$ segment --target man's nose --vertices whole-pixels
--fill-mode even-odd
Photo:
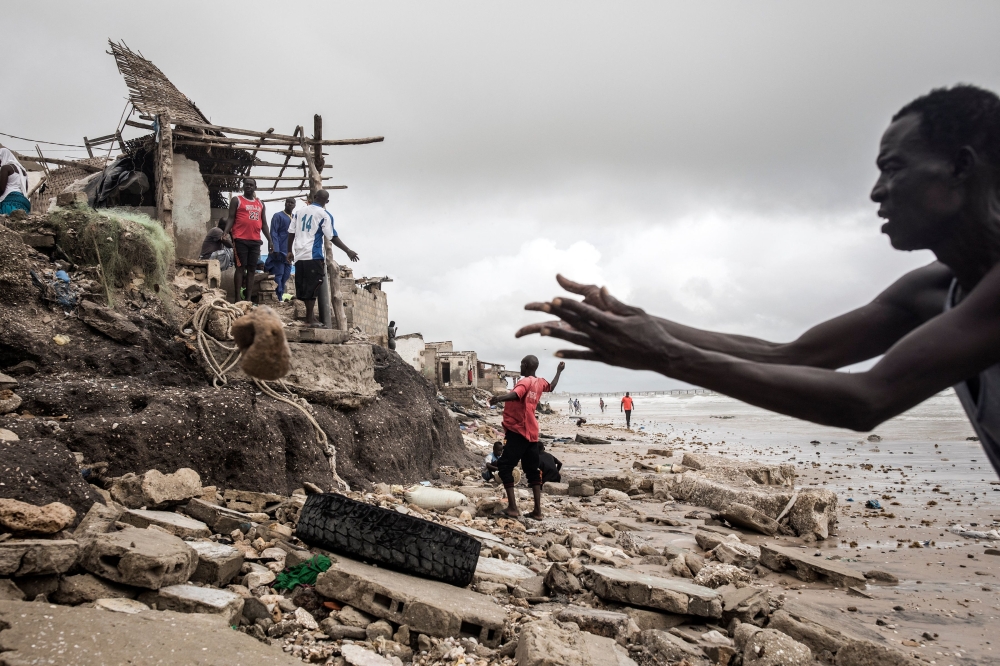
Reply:
[[[877,204],[883,202],[886,198],[887,193],[886,188],[880,178],[874,186],[870,194],[870,199]]]

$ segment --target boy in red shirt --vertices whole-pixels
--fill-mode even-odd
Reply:
[[[559,363],[555,376],[551,382],[535,376],[539,363],[535,356],[529,355],[521,360],[521,378],[509,394],[491,397],[490,404],[510,403],[504,407],[503,424],[505,431],[505,444],[502,455],[497,462],[499,478],[503,481],[508,499],[508,506],[503,513],[511,517],[521,516],[517,507],[512,471],[519,461],[525,476],[532,488],[534,499],[534,510],[528,516],[537,520],[542,520],[541,503],[542,476],[539,467],[539,424],[534,413],[543,393],[554,391],[565,365],[564,361]]]

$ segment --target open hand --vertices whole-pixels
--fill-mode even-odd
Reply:
[[[348,258],[353,262],[355,262],[359,261],[359,255],[355,252],[351,251],[347,251]]]

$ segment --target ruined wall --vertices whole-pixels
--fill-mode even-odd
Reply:
[[[474,387],[466,385],[467,386],[457,386],[439,387],[439,391],[447,400],[456,402],[464,407],[473,408],[478,408],[473,399]]]
[[[384,347],[387,345],[388,312],[386,293],[371,284],[366,288],[361,288],[353,285],[350,291],[341,288],[345,299],[345,309],[349,327],[358,327],[367,335],[372,342]]]
[[[208,189],[201,174],[198,163],[180,154],[176,154],[173,161],[174,195],[172,216],[175,232],[176,253],[178,257],[197,258],[213,213],[211,207]]]
[[[435,361],[436,369],[436,384],[440,389],[449,386],[453,387],[466,386],[478,386],[478,361],[476,352],[465,351],[459,352],[442,352],[438,351]],[[472,370],[472,380],[469,382],[469,370]]]
[[[404,361],[420,373],[425,376],[426,362],[427,355],[424,341],[421,334],[415,333],[396,337],[396,351]]]

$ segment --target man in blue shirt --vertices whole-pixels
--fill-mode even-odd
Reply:
[[[276,283],[276,295],[279,301],[284,300],[285,285],[290,275],[291,264],[286,257],[289,251],[288,242],[289,227],[291,222],[291,214],[295,207],[297,201],[293,198],[287,198],[285,202],[284,211],[277,212],[272,218],[270,228],[270,251],[264,269],[273,275]]]

